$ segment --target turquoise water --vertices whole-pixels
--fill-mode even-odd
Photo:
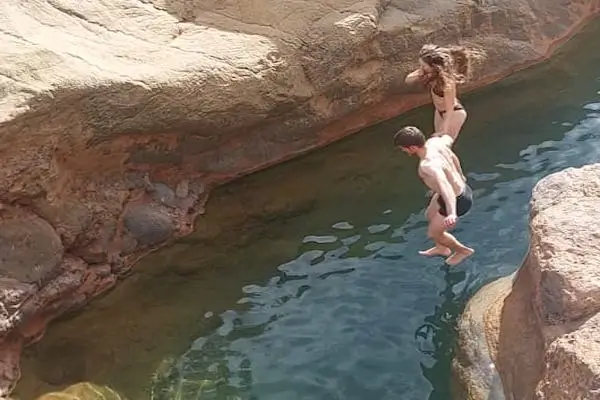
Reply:
[[[532,187],[543,176],[567,167],[600,161],[600,52],[592,51],[600,36],[598,23],[569,44],[553,60],[463,98],[470,116],[455,148],[474,191],[475,205],[471,213],[461,220],[455,232],[460,240],[476,249],[475,255],[457,267],[447,268],[441,259],[422,258],[416,251],[427,248],[424,188],[416,178],[416,160],[392,149],[391,136],[401,125],[414,124],[431,131],[432,108],[426,107],[378,125],[320,151],[241,180],[217,190],[208,206],[207,216],[199,219],[196,233],[144,261],[135,274],[110,295],[95,303],[83,314],[55,324],[45,339],[26,353],[21,393],[38,393],[82,380],[107,384],[133,398],[179,399],[327,400],[450,399],[450,364],[456,339],[455,323],[468,298],[488,280],[514,272],[525,254],[528,241],[528,204]],[[49,361],[62,344],[66,350],[61,361]],[[85,357],[84,368],[69,368],[75,357]],[[54,369],[72,371],[56,377]],[[97,347],[111,348],[108,356]]]

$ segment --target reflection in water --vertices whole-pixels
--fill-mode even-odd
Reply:
[[[135,275],[79,317],[55,325],[42,342],[27,351],[24,360],[23,396],[67,385],[74,379],[85,379],[112,386],[134,400],[150,397],[157,400],[233,399],[280,400],[449,399],[450,364],[456,337],[456,320],[469,296],[490,279],[513,272],[526,251],[528,201],[534,183],[543,176],[569,166],[577,166],[600,160],[600,56],[576,47],[530,73],[521,74],[464,98],[471,115],[456,148],[475,194],[475,206],[454,231],[461,241],[476,248],[477,253],[456,268],[448,269],[441,259],[425,259],[416,252],[427,246],[424,189],[415,175],[415,161],[392,151],[390,134],[403,124],[415,124],[428,130],[430,111],[424,108],[379,125],[308,156],[249,177],[217,190],[195,234],[145,260]],[[78,351],[62,351],[65,359],[77,359],[77,363],[54,359],[65,342]],[[588,31],[582,43],[596,43],[600,26]]]
[[[456,326],[457,320],[468,298],[468,285],[464,285],[456,294],[453,289],[454,285],[462,283],[466,278],[466,273],[462,271],[452,271],[445,267],[442,267],[446,284],[445,289],[439,294],[443,297],[442,304],[434,306],[434,313],[425,317],[424,322],[415,332],[415,338],[422,353],[431,357],[434,364],[428,367],[421,361],[421,369],[424,377],[434,384],[428,400],[439,400],[450,399],[451,395],[449,385],[436,385],[435,382],[445,382],[448,378],[448,373],[454,353],[453,348],[456,335]]]

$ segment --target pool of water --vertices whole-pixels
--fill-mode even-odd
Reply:
[[[550,61],[463,98],[470,115],[456,147],[475,194],[475,206],[454,231],[459,239],[476,249],[476,255],[454,268],[444,267],[443,260],[422,258],[416,251],[427,247],[424,188],[416,176],[416,161],[393,149],[390,138],[399,127],[410,123],[431,131],[431,107],[424,107],[368,129],[327,148],[222,187],[215,192],[194,234],[144,259],[130,278],[82,312],[56,322],[42,341],[24,352],[23,377],[16,396],[25,400],[82,380],[108,385],[131,399],[232,399],[281,400],[450,399],[450,364],[456,339],[455,322],[469,297],[488,280],[514,272],[528,248],[528,204],[532,187],[541,177],[569,166],[579,166],[600,160],[600,52],[593,51],[600,36],[600,24],[595,24],[566,45],[557,56]]]

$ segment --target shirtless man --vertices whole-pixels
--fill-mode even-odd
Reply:
[[[417,127],[407,126],[399,130],[394,136],[394,145],[409,155],[415,155],[420,158],[418,174],[425,184],[434,192],[427,209],[426,214],[429,221],[428,236],[435,242],[435,246],[419,253],[426,256],[435,256],[439,255],[447,257],[446,263],[453,266],[458,264],[474,253],[473,249],[465,246],[447,231],[455,226],[459,217],[465,215],[471,208],[473,203],[472,190],[467,184],[458,159],[451,149],[453,141],[452,137],[448,135],[433,136],[427,140],[424,135]]]

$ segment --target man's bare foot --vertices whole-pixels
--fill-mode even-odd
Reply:
[[[451,252],[452,251],[448,248],[441,247],[443,248],[441,248],[437,246],[436,246],[424,251],[419,251],[419,254],[422,255],[430,257],[435,256],[442,256],[446,257],[450,256]]]
[[[446,263],[451,266],[453,266],[457,265],[470,256],[474,253],[474,249],[470,248],[466,248],[465,250],[458,252],[456,252],[452,255],[446,259]]]

